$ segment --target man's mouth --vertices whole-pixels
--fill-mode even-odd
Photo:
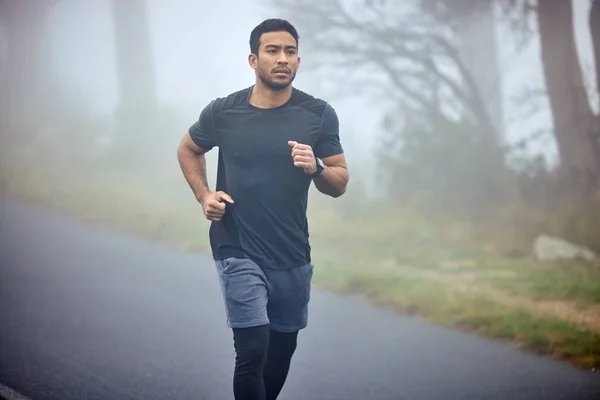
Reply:
[[[275,70],[274,73],[277,74],[282,74],[289,75],[290,73],[290,71],[288,70]]]

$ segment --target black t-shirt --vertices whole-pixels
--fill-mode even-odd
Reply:
[[[339,138],[339,125],[335,110],[326,102],[293,88],[291,98],[283,105],[275,108],[263,109],[252,106],[249,102],[252,86],[221,98],[215,99],[203,109],[198,120],[188,129],[193,140],[201,148],[208,150],[219,147],[216,191],[224,191],[234,199],[234,204],[226,203],[225,215],[220,222],[211,222],[210,241],[214,260],[230,257],[248,257],[263,268],[282,269],[305,265],[311,261],[308,226],[306,215],[308,192],[312,179],[301,168],[294,166],[288,141],[294,141],[312,146],[315,156],[322,158],[343,153]]]

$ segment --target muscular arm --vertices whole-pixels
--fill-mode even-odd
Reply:
[[[183,174],[187,182],[198,201],[202,203],[205,196],[210,191],[207,179],[206,168],[206,161],[205,156],[206,150],[196,145],[191,138],[189,130],[184,136],[177,150],[177,157]]]
[[[339,135],[339,121],[336,112],[330,105],[326,105],[322,118],[321,125],[321,132],[318,140],[315,146],[311,161],[306,172],[310,173],[316,170],[316,163],[313,156],[321,158],[325,166],[320,175],[312,179],[316,188],[322,193],[330,196],[336,198],[344,194],[349,180],[349,174],[347,169],[346,162]]]
[[[349,175],[346,164],[345,158],[343,154],[333,156],[322,159],[326,167],[321,174],[313,179],[316,188],[322,193],[336,198],[344,194],[349,180]]]

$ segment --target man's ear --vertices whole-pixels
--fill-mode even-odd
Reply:
[[[255,54],[251,53],[250,53],[248,57],[248,61],[250,66],[254,69],[257,69],[257,57]]]

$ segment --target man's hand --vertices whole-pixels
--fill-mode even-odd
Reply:
[[[311,174],[317,172],[317,166],[315,157],[313,153],[312,147],[308,145],[298,143],[294,141],[288,141],[288,145],[292,147],[292,151],[291,155],[293,159],[294,165],[297,167],[303,168],[306,174]]]
[[[219,222],[222,218],[225,213],[226,204],[225,202],[232,204],[234,203],[233,199],[226,193],[222,191],[214,192],[211,191],[204,195],[200,202],[202,205],[204,214],[207,219],[214,222]]]

